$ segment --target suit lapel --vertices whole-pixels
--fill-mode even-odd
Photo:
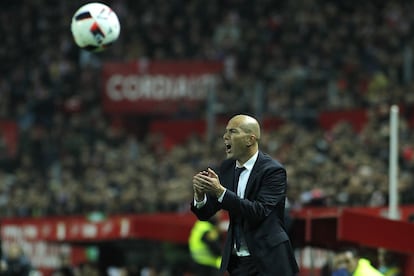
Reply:
[[[252,189],[254,186],[253,184],[256,177],[256,173],[257,174],[254,170],[255,169],[253,169],[249,177],[246,187],[244,198],[249,198],[250,192],[251,194]]]
[[[260,166],[261,160],[262,158],[260,150],[258,156],[258,157],[255,163],[249,176],[249,178],[247,182],[246,187],[244,198],[248,198],[254,186],[253,184],[258,173],[258,167]]]

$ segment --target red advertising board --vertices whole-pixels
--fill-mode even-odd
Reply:
[[[0,219],[2,247],[6,248],[12,242],[20,242],[35,267],[43,271],[55,269],[59,262],[59,255],[63,252],[70,255],[72,264],[78,264],[86,260],[85,251],[79,244],[95,243],[120,240],[143,240],[166,241],[181,244],[187,244],[189,234],[196,218],[191,212],[185,213],[166,213],[123,215],[111,216],[98,221],[92,221],[84,217],[60,217]],[[401,206],[400,211],[402,220],[394,221],[384,218],[386,208],[357,207],[305,208],[291,213],[295,223],[293,238],[294,243],[298,250],[297,257],[302,271],[301,275],[315,274],[326,261],[328,251],[335,248],[345,242],[350,242],[356,246],[380,247],[398,252],[406,253],[410,258],[407,268],[410,272],[403,275],[414,275],[414,262],[412,258],[414,240],[412,236],[414,224],[407,222],[407,218],[414,212],[414,206]],[[225,212],[222,219],[224,224],[228,220],[228,216]],[[355,227],[364,224],[363,228]],[[310,245],[319,249],[309,248]],[[45,276],[51,275],[45,272]]]
[[[181,108],[192,109],[197,109],[200,103],[205,100],[209,92],[216,87],[218,79],[218,75],[222,70],[222,62],[200,61],[142,61],[123,63],[106,63],[103,67],[103,83],[102,98],[104,110],[111,113],[160,113],[169,114],[177,111]]]
[[[35,268],[45,276],[50,276],[52,271],[58,267],[61,255],[67,255],[74,266],[87,261],[84,244],[127,239],[143,239],[174,242],[183,244],[187,243],[188,235],[195,220],[195,216],[189,213],[181,214],[160,213],[156,214],[125,215],[113,216],[95,222],[82,216],[64,217],[22,218],[5,218],[0,220],[0,237],[2,241],[3,251],[6,252],[11,243],[17,243],[21,246]]]
[[[53,242],[75,242],[98,241],[110,240],[124,238],[128,238],[134,235],[132,226],[135,216],[114,216],[109,219],[101,221],[90,221],[83,217],[54,217],[26,219],[27,218],[5,219],[1,219],[1,237],[10,240],[18,240],[22,239],[28,241],[40,241],[38,240]]]
[[[67,241],[62,239],[58,240],[58,234],[62,231],[60,223],[63,220],[45,219],[5,219],[1,220],[1,230],[2,250],[6,253],[11,244],[16,243],[20,246],[25,254],[29,259],[32,266],[39,274],[37,275],[50,276],[54,270],[58,267],[61,261],[61,256],[67,256],[72,264],[75,266],[86,261],[85,247],[71,244]]]

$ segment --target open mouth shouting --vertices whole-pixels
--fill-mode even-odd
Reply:
[[[226,149],[226,153],[230,153],[231,151],[231,147],[233,147],[229,144],[225,144]]]

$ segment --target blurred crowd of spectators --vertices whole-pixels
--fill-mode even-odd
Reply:
[[[400,122],[399,188],[402,203],[414,203],[414,138],[409,119],[414,102],[412,67],[414,4],[408,1],[315,1],[229,0],[193,1],[127,0],[107,1],[119,16],[122,26],[120,40],[104,53],[92,54],[79,50],[73,43],[69,28],[72,14],[84,1],[63,1],[33,0],[23,4],[19,1],[5,0],[0,14],[0,33],[3,40],[0,49],[0,119],[16,120],[19,130],[17,158],[12,158],[5,153],[5,144],[0,141],[0,217],[15,216],[21,217],[80,214],[97,211],[109,214],[127,212],[186,211],[192,197],[191,177],[198,170],[217,165],[224,156],[220,128],[216,140],[208,146],[202,137],[193,136],[183,145],[178,145],[170,151],[162,147],[162,137],[145,132],[144,125],[139,130],[112,127],[110,115],[104,113],[100,104],[100,65],[107,60],[127,61],[131,60],[196,59],[222,60],[225,65],[216,99],[219,114],[224,116],[236,113],[260,112],[263,117],[282,117],[285,122],[281,127],[264,133],[261,147],[287,166],[289,178],[289,201],[295,209],[305,205],[363,205],[378,206],[386,204],[388,188],[388,105],[395,103],[406,108]],[[347,123],[340,123],[330,130],[319,128],[315,119],[320,111],[363,107],[368,110],[369,121],[359,133]],[[204,118],[202,109],[198,114],[187,114],[192,119]],[[138,117],[132,120],[147,122],[150,118]]]

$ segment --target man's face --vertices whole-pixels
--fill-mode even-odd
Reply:
[[[232,118],[227,124],[225,132],[223,136],[225,147],[226,145],[226,152],[227,158],[233,158],[237,160],[243,164],[247,159],[245,158],[248,157],[248,150],[247,143],[249,135],[240,128],[241,122]]]
[[[9,249],[8,252],[8,257],[11,259],[17,259],[19,258],[21,254],[21,250],[19,246],[15,244],[12,244]]]
[[[352,273],[356,269],[358,262],[357,258],[355,258],[351,252],[344,252],[346,253],[339,254],[336,258],[336,262],[337,268],[343,268],[347,270],[348,272]]]

